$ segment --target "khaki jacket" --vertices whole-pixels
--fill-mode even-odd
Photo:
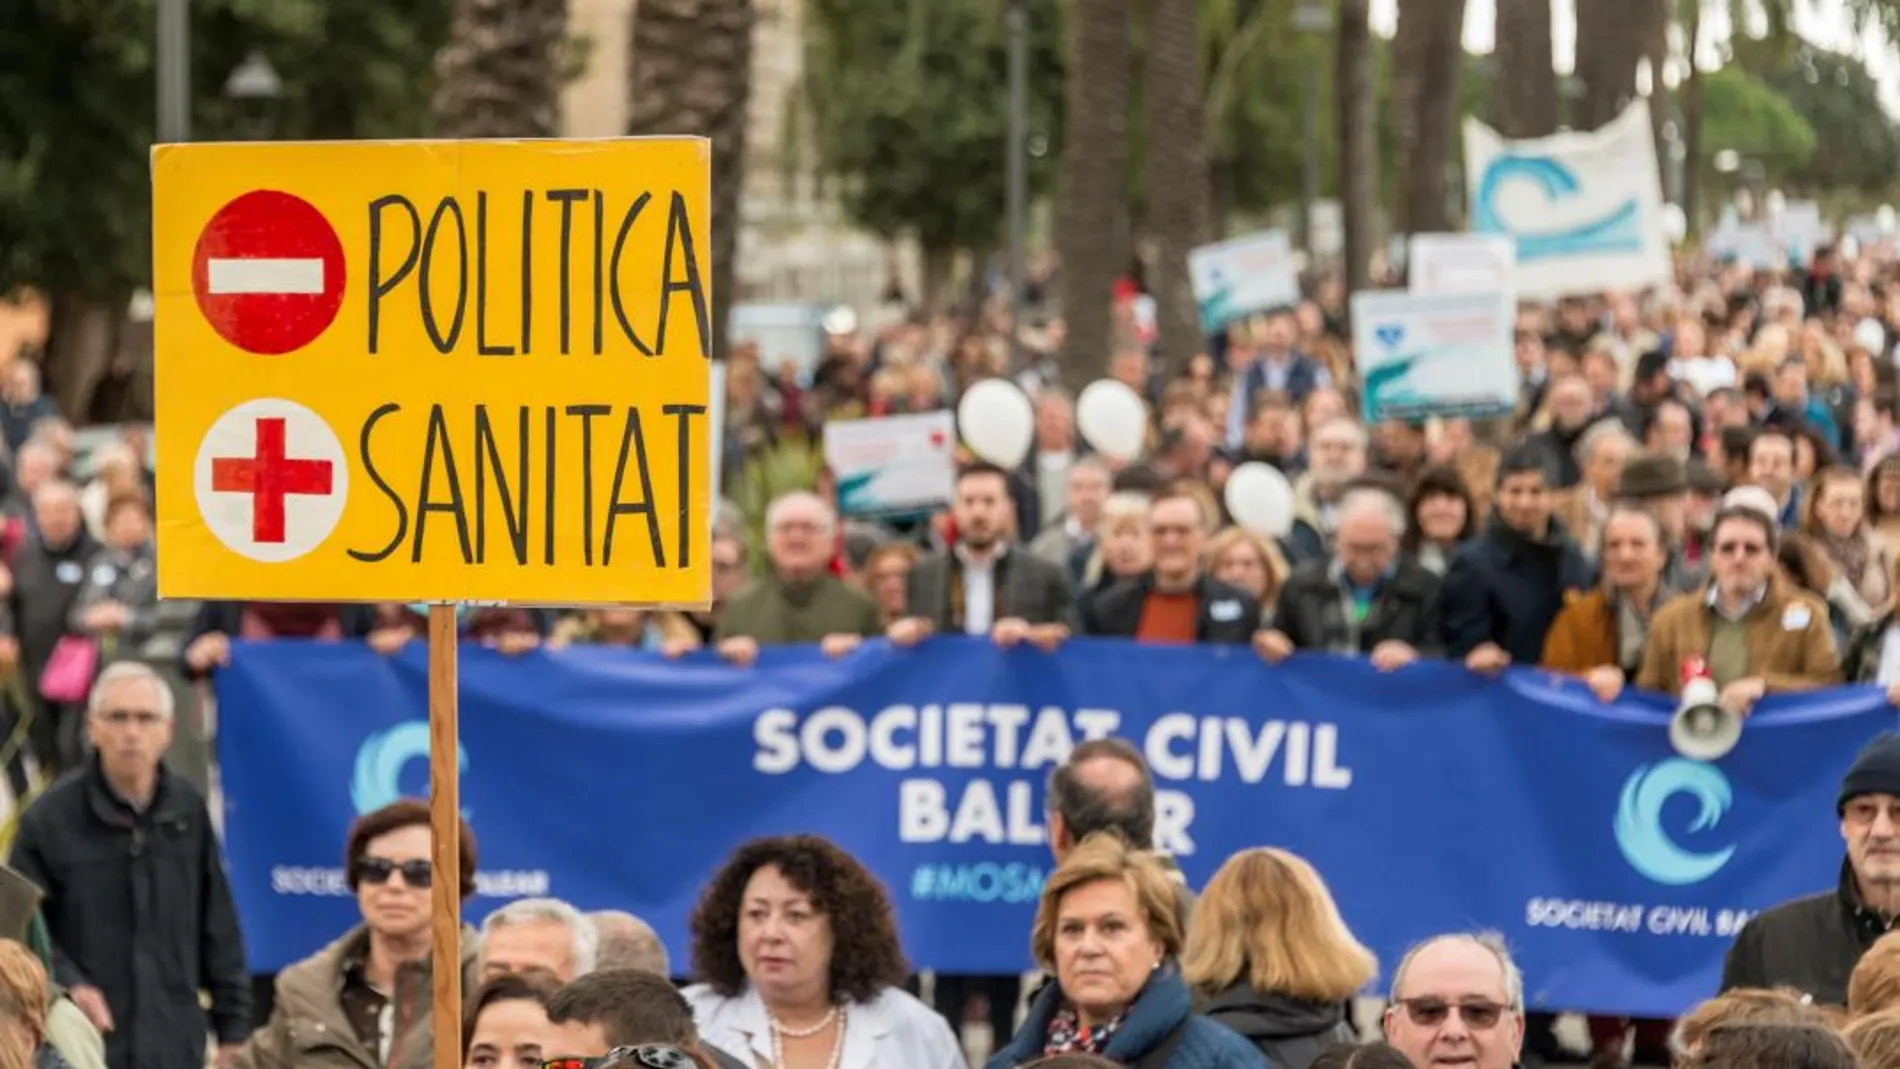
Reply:
[[[310,957],[287,968],[277,977],[275,1009],[264,1027],[253,1033],[238,1057],[235,1069],[433,1069],[433,1047],[431,970],[427,960],[398,969],[394,1031],[386,1067],[358,1038],[340,1003],[344,964],[369,936],[361,924]],[[478,939],[474,929],[465,929],[461,942],[465,992],[473,992],[477,978]],[[458,1033],[447,1041],[460,1044]]]
[[[1764,598],[1745,618],[1750,675],[1763,678],[1769,692],[1813,689],[1841,682],[1841,667],[1826,603],[1796,588],[1777,571]],[[1635,682],[1638,687],[1680,696],[1683,658],[1707,654],[1710,642],[1708,591],[1707,585],[1695,591],[1674,596],[1658,610],[1652,619],[1644,661]]]

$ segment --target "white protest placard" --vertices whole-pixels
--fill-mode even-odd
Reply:
[[[1740,263],[1759,271],[1771,271],[1786,266],[1786,258],[1773,234],[1768,227],[1755,223],[1737,224],[1727,237],[1727,253]]]
[[[1668,281],[1671,269],[1669,242],[1662,220],[1663,198],[1646,102],[1638,100],[1610,124],[1590,133],[1567,132],[1536,139],[1509,141],[1475,118],[1465,120],[1466,167],[1472,231],[1510,237],[1516,246],[1516,295],[1540,300],[1613,289],[1635,289]]]
[[[1299,303],[1300,297],[1297,264],[1285,231],[1269,230],[1193,249],[1188,256],[1189,273],[1204,333],[1216,334],[1237,318]]]
[[[1351,296],[1355,360],[1363,381],[1363,413],[1368,423],[1391,419],[1414,420],[1434,416],[1482,418],[1510,413],[1518,404],[1520,385],[1514,342],[1515,307],[1511,296],[1502,292],[1430,294],[1402,291],[1362,291]]]
[[[1795,263],[1805,265],[1811,261],[1814,250],[1831,239],[1831,232],[1823,220],[1820,205],[1813,201],[1788,201],[1776,221],[1775,228],[1781,247]]]
[[[1417,293],[1493,292],[1515,293],[1515,245],[1509,237],[1492,234],[1417,234],[1411,236],[1407,259],[1410,290]]]
[[[955,475],[955,416],[947,411],[825,423],[824,445],[827,464],[835,474],[841,513],[853,516],[904,514],[930,509],[951,501]]]

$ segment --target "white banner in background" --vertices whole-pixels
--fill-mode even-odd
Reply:
[[[954,481],[955,417],[949,410],[926,413],[844,421],[828,421],[824,427],[825,460],[835,475],[841,512],[853,516],[901,514],[934,508],[951,501]]]
[[[1269,230],[1193,249],[1188,256],[1188,270],[1204,333],[1214,334],[1224,329],[1229,322],[1250,315],[1299,303],[1298,268],[1285,231]]]
[[[1427,294],[1399,291],[1361,291],[1350,298],[1355,360],[1364,383],[1363,410],[1368,424],[1388,419],[1420,420],[1434,415],[1482,418],[1509,413],[1516,408],[1520,386],[1514,346],[1515,309],[1513,299],[1504,292]]]
[[[1428,234],[1411,235],[1407,259],[1409,289],[1415,293],[1494,292],[1515,293],[1515,246],[1509,237],[1490,234]]]
[[[1610,124],[1590,133],[1561,133],[1544,138],[1510,141],[1474,118],[1465,121],[1466,170],[1473,232],[1511,237],[1516,245],[1516,292],[1519,297],[1542,299],[1614,289],[1630,290],[1667,281],[1670,274],[1669,242],[1661,218],[1663,199],[1647,105],[1639,99]]]

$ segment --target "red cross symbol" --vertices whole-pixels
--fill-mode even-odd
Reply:
[[[214,458],[213,463],[213,489],[219,492],[252,494],[253,500],[253,541],[262,544],[282,544],[285,540],[287,495],[327,495],[333,492],[333,466],[329,460],[287,459],[286,454],[286,420],[280,416],[256,419],[256,448],[253,458]]]

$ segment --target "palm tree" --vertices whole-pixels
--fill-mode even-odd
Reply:
[[[1700,171],[1704,93],[1704,73],[1697,58],[1708,8],[1725,6],[1731,27],[1748,26],[1750,11],[1761,14],[1766,25],[1765,33],[1753,40],[1735,35],[1730,43],[1739,61],[1770,67],[1783,59],[1796,40],[1791,27],[1795,0],[1676,0],[1674,18],[1681,28],[1684,45],[1682,59],[1687,71],[1681,90],[1685,162],[1680,204],[1691,228],[1699,229]],[[1855,11],[1865,19],[1867,9],[1862,6],[1875,0],[1855,0]]]
[[[1374,69],[1371,46],[1370,0],[1339,0],[1335,99],[1339,107],[1340,168],[1344,207],[1344,247],[1348,293],[1370,288],[1370,262],[1377,225],[1378,157]]]
[[[1144,81],[1149,132],[1146,153],[1147,222],[1156,244],[1156,258],[1149,282],[1155,296],[1162,357],[1169,367],[1180,369],[1203,346],[1198,311],[1187,270],[1188,251],[1207,240],[1209,196],[1196,0],[1150,0],[1146,40]]]
[[[1111,296],[1114,284],[1129,261],[1130,243],[1126,211],[1127,130],[1130,56],[1130,0],[1077,0],[1069,22],[1071,65],[1066,75],[1065,136],[1057,200],[1056,241],[1061,258],[1062,308],[1067,334],[1061,359],[1065,378],[1076,387],[1101,375],[1113,344]]]
[[[754,12],[752,0],[640,0],[635,13],[631,40],[628,133],[636,136],[691,135],[708,137],[712,151],[712,358],[724,359],[730,307],[734,297],[750,84]]]
[[[1404,233],[1434,233],[1449,230],[1448,182],[1458,115],[1464,54],[1461,41],[1466,0],[1410,0],[1400,5],[1394,46],[1394,110],[1397,128],[1397,148],[1403,169],[1397,226]]]
[[[1507,139],[1537,138],[1557,131],[1559,103],[1556,73],[1553,64],[1553,23],[1551,0],[1495,0],[1494,47],[1494,71],[1487,99],[1487,119]]]
[[[1576,0],[1576,73],[1584,85],[1580,112],[1572,121],[1579,129],[1594,130],[1612,121],[1635,96],[1638,62],[1644,54],[1644,11],[1656,4],[1657,0]]]
[[[436,135],[448,138],[512,138],[557,136],[560,131],[560,99],[567,18],[567,0],[456,0],[448,43],[438,59],[440,80],[434,100]]]

